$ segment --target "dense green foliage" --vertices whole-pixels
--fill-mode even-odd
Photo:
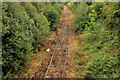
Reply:
[[[38,11],[39,12],[43,12],[43,13],[47,18],[50,23],[50,29],[52,30],[56,30],[58,25],[61,13],[62,13],[63,5],[56,2],[54,3],[55,2],[51,3],[47,3],[41,2],[43,3],[38,3],[34,2],[33,4],[32,2],[33,6],[35,6]],[[46,6],[45,7],[45,5],[46,5]]]
[[[33,30],[32,30],[34,35],[32,36],[34,36],[34,40],[35,40],[33,44],[35,46],[33,47],[41,46],[41,44],[42,44],[47,40],[47,36],[49,32],[49,24],[46,17],[44,16],[42,12],[40,13],[38,13],[36,8],[33,6],[31,5],[33,4],[26,2],[28,3],[21,3],[22,7],[23,5],[26,11],[29,15],[31,19],[33,22]]]
[[[119,25],[120,21],[120,2],[114,3],[95,2],[91,3],[86,3],[83,2],[79,3],[71,3],[70,2],[71,6],[68,5],[69,3],[67,4],[68,6],[73,12],[75,17],[74,16],[74,20],[75,28],[74,29],[76,33],[80,34],[82,42],[84,42],[84,46],[80,49],[86,52],[86,55],[89,55],[89,61],[87,66],[88,70],[84,72],[86,77],[93,78],[118,78],[119,74],[119,67],[120,65],[118,59],[119,56],[118,55],[119,50],[118,31],[120,24]]]
[[[22,67],[25,62],[30,60],[32,56],[34,50],[41,47],[47,40],[49,34],[50,28],[48,27],[51,27],[50,24],[55,24],[57,25],[59,17],[58,15],[58,11],[52,5],[51,7],[51,3],[29,3],[31,2],[22,3],[16,2],[18,3],[13,2],[11,3],[3,3],[2,6],[2,19],[3,23],[2,28],[3,29],[2,32],[2,46],[3,52],[2,54],[3,58],[2,62],[3,72],[3,78],[12,77],[14,78],[16,76],[12,76],[12,73],[18,70],[22,69]],[[45,17],[47,16],[42,13],[44,13],[43,9],[50,4],[50,7],[54,10],[55,16],[54,21],[57,21],[57,23],[53,22],[50,21],[52,20],[47,18],[49,17]],[[46,9],[51,11],[51,8]],[[50,12],[46,13],[47,14]]]
[[[58,22],[59,22],[59,16],[60,16],[56,9],[52,6],[49,5],[47,6],[43,9],[44,16],[45,15],[50,23],[51,30],[56,30]]]
[[[3,71],[4,73],[3,75],[8,73],[8,71],[12,70],[10,71],[16,70],[20,68],[21,68],[22,61],[30,60],[29,59],[28,56],[32,53],[31,51],[32,49],[33,35],[31,31],[32,26],[30,22],[29,21],[29,17],[25,11],[23,7],[21,7],[19,3],[10,3],[7,5],[8,4],[4,4],[8,6],[7,8],[8,12],[6,12],[5,17],[3,14],[3,32],[4,32],[5,29],[5,33],[3,33]],[[7,27],[7,31],[6,29]],[[26,59],[27,57],[28,59]]]
[[[70,10],[73,12],[74,16],[73,20],[75,25],[74,30],[76,34],[80,34],[80,40],[85,45],[78,51],[84,51],[89,58],[88,59],[90,60],[86,60],[82,59],[83,54],[80,54],[82,55],[76,57],[77,62],[76,60],[77,65],[83,65],[84,63],[85,68],[82,69],[86,70],[80,74],[84,76],[87,78],[118,78],[120,73],[120,67],[119,69],[120,63],[119,61],[120,59],[119,47],[120,43],[120,17],[120,2],[113,3],[95,2],[87,2],[89,3],[81,2],[74,2],[76,3],[70,2],[70,6],[68,2],[66,3]],[[29,2],[23,3],[18,3],[3,3],[2,6],[2,57],[3,55],[2,64],[3,76],[4,78],[11,77],[15,78],[16,77],[11,74],[15,71],[22,69],[23,64],[27,61],[29,61],[32,56],[34,50],[41,47],[47,40],[49,33],[50,30],[56,30],[60,18],[61,12],[62,14],[63,5],[59,3],[44,3],[46,2],[38,3],[34,2],[34,3]],[[77,55],[80,52],[76,52]],[[81,58],[80,60],[79,62],[79,58]]]

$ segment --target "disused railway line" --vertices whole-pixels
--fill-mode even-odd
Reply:
[[[71,20],[67,20],[67,17],[71,16],[70,15],[66,9],[65,12],[63,16],[63,20],[60,22],[62,22],[59,28],[60,29],[61,29],[60,33],[57,33],[56,37],[55,38],[55,45],[52,45],[53,49],[53,53],[50,60],[47,70],[45,74],[44,78],[65,78],[66,73],[65,72],[67,68],[66,69],[67,61],[68,47],[69,42],[68,41],[68,36],[70,36],[71,32],[71,25],[66,25],[66,22]]]

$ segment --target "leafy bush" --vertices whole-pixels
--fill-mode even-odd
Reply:
[[[93,78],[118,78],[119,74],[118,70],[119,72],[118,59],[117,57],[114,57],[110,55],[105,53],[106,54],[96,53],[96,55],[94,57],[96,58],[92,59],[92,60],[88,65],[88,71],[86,73],[86,77]]]
[[[88,7],[86,3],[80,3],[77,7],[75,11],[74,12],[75,16],[74,20],[75,28],[75,32],[79,32],[78,33],[82,32],[85,28],[86,25],[89,20],[87,13],[88,11]],[[85,7],[86,7],[86,8],[85,9]]]
[[[49,27],[50,24],[52,28],[52,30],[55,30],[57,26],[59,19],[59,15],[61,15],[57,12],[60,12],[62,7],[60,5],[55,8],[53,6],[49,6],[52,4],[50,3],[42,3],[20,2],[22,3],[16,2],[18,3],[12,2],[9,3],[3,3],[2,6],[2,28],[3,30],[1,36],[2,34],[2,64],[3,78],[16,78],[19,76],[14,76],[13,72],[15,72],[18,70],[22,69],[23,64],[27,61],[29,61],[32,56],[33,52],[34,49],[42,47],[43,44],[47,41],[49,33],[50,28]],[[55,10],[59,8],[61,9],[57,10]],[[49,20],[50,22],[50,23],[48,22]],[[46,11],[48,12],[43,12]],[[1,66],[1,61],[0,64]],[[59,4],[58,2],[57,4]],[[1,52],[1,48],[0,50]]]
[[[83,50],[84,50],[89,57],[90,60],[88,65],[88,69],[86,75],[86,77],[95,78],[118,78],[119,76],[119,67],[120,69],[118,62],[118,58],[120,58],[116,56],[119,52],[119,44],[118,33],[120,22],[119,14],[118,14],[120,6],[120,2],[116,3],[100,3],[94,2],[87,5],[86,3],[81,3],[78,5],[77,6],[72,3],[73,8],[75,8],[76,9],[72,9],[72,7],[69,7],[70,9],[74,11],[74,18],[75,29],[76,33],[81,33],[81,39],[84,44],[84,46],[80,49]],[[83,5],[84,4],[86,5]]]
[[[29,23],[29,17],[25,11],[23,7],[20,6],[20,3],[10,3],[6,4],[6,2],[3,6],[3,11],[4,9],[3,13],[6,13],[3,16],[3,26],[5,33],[3,33],[3,40],[2,38],[3,46],[3,55],[2,53],[3,59],[3,67],[2,65],[3,69],[2,68],[3,72],[3,76],[4,76],[10,72],[10,73],[15,70],[17,70],[21,68],[21,64],[23,64],[23,62],[28,61],[30,58],[32,53],[32,49],[33,35],[31,29],[32,29],[32,25],[33,24]],[[5,8],[4,7],[4,6],[9,6]],[[9,12],[4,12],[7,10]],[[6,22],[7,20],[7,24],[5,24]]]
[[[2,65],[3,69],[3,78],[5,78],[10,77],[13,72],[18,70],[22,68],[23,64],[27,61],[29,61],[32,56],[33,50],[34,49],[39,46],[40,46],[45,43],[48,37],[49,31],[49,23],[47,19],[43,14],[42,12],[38,13],[37,9],[30,3],[22,3],[16,2],[18,3],[12,2],[14,3],[3,3],[2,7],[3,13],[3,19],[2,17],[3,24],[2,43],[3,47],[2,45],[3,55],[2,53],[3,58],[2,61],[3,59]],[[15,77],[14,75],[13,77]]]
[[[101,9],[103,7],[104,3],[102,2],[93,2],[92,5],[89,6],[90,11],[94,10],[93,9],[98,12],[99,15],[101,12],[100,8]]]
[[[42,12],[42,9],[46,6],[45,2],[32,2],[32,5],[37,9],[38,13]]]
[[[56,9],[52,6],[47,6],[43,9],[43,13],[47,18],[50,23],[50,26],[51,30],[56,30],[57,28],[57,27],[59,20],[60,15]]]
[[[49,23],[47,19],[43,14],[43,12],[39,13],[38,14],[37,10],[31,3],[27,2],[25,3],[21,3],[21,4],[25,9],[27,13],[31,19],[33,26],[33,30],[32,30],[34,35],[33,39],[34,38],[33,46],[35,47],[35,48],[39,46],[40,46],[46,42],[49,32]]]
[[[55,3],[54,2],[52,6],[58,11],[59,15],[61,15],[63,8],[63,4],[60,4],[56,2]]]

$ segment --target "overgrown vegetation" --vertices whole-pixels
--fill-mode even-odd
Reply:
[[[60,16],[56,9],[55,8],[55,7],[49,5],[47,6],[43,9],[44,16],[45,15],[50,23],[51,30],[56,30],[59,19],[59,15]]]
[[[120,36],[120,2],[115,2],[117,3],[111,2],[86,2],[88,3],[82,2],[72,2],[70,3],[68,2],[64,4],[66,4],[72,12],[73,12],[74,16],[73,20],[75,25],[74,30],[76,34],[79,36],[78,40],[82,45],[78,51],[75,51],[75,64],[78,68],[77,72],[81,74],[78,75],[81,77],[98,79],[99,78],[116,78],[120,77],[120,66],[120,52],[119,54]],[[35,3],[28,2],[22,3],[16,2],[18,3],[12,2],[13,3],[8,2],[10,3],[2,3],[2,68],[3,74],[2,74],[4,79],[9,77],[10,78],[17,78],[17,76],[14,76],[12,73],[22,69],[22,67],[25,63],[26,62],[30,60],[35,50],[40,48],[45,44],[48,39],[48,37],[50,30],[56,30],[58,25],[61,13],[62,13],[63,5],[59,3],[44,3],[46,2],[39,3],[33,2]]]
[[[22,3],[16,2],[18,3],[12,2],[8,2],[10,3],[2,3],[2,19],[3,23],[2,27],[3,31],[2,36],[2,54],[3,58],[2,63],[3,78],[9,78],[7,77],[16,78],[16,76],[12,76],[12,73],[15,71],[22,69],[23,64],[31,59],[34,50],[35,50],[38,48],[42,47],[42,46],[47,40],[51,26],[53,29],[53,26],[56,28],[55,26],[57,26],[59,21],[59,15],[61,15],[60,11],[62,11],[62,9],[61,7],[58,11],[57,8],[56,9],[54,5],[59,4],[58,7],[64,6],[62,4],[56,3],[34,3],[28,2]],[[50,7],[50,8],[47,7],[51,6]],[[49,16],[53,15],[52,16],[52,17]],[[48,12],[45,12],[46,11]],[[50,14],[52,15],[49,15]]]
[[[118,32],[120,24],[120,2],[115,2],[117,3],[111,2],[112,3],[98,2],[91,2],[87,3],[82,2],[78,3],[70,3],[70,7],[68,2],[67,6],[72,10],[72,11],[74,14],[74,21],[75,27],[74,29],[77,34],[80,34],[80,38],[84,44],[85,45],[81,48],[80,48],[81,50],[86,52],[85,54],[89,56],[89,60],[86,71],[84,71],[85,74],[83,75],[87,78],[118,78],[120,73],[119,70],[119,66],[120,66],[118,58],[120,57],[118,56],[119,50],[119,45]],[[79,62],[81,62],[80,60]]]

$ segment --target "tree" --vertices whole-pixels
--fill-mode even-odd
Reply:
[[[3,44],[3,55],[2,53],[3,59],[3,76],[6,77],[7,77],[8,74],[14,72],[12,71],[17,70],[21,68],[22,63],[30,59],[32,52],[33,35],[31,29],[32,31],[32,24],[29,19],[29,17],[22,6],[20,6],[20,3],[3,3],[3,14],[4,12],[3,19],[3,27],[5,32],[3,34],[3,40],[2,38]]]
[[[45,2],[32,2],[32,5],[37,9],[38,13],[42,12],[42,9],[46,6]]]
[[[39,14],[37,10],[31,3],[27,2],[25,3],[21,3],[21,4],[25,9],[27,13],[33,21],[33,31],[32,29],[34,36],[35,43],[34,41],[33,46],[36,47],[37,47],[42,45],[47,39],[47,37],[49,33],[49,23],[47,19],[43,14],[41,11]]]
[[[80,5],[78,5],[74,12],[75,15],[74,22],[76,26],[75,27],[75,32],[79,32],[78,33],[82,32],[85,28],[86,25],[89,20],[88,15],[88,5],[85,3],[80,3]],[[85,7],[86,7],[86,8],[85,9]]]
[[[50,26],[51,30],[56,30],[57,28],[57,23],[58,25],[60,15],[59,14],[57,10],[52,6],[45,6],[47,7],[43,8],[43,13],[47,18],[50,23]]]

